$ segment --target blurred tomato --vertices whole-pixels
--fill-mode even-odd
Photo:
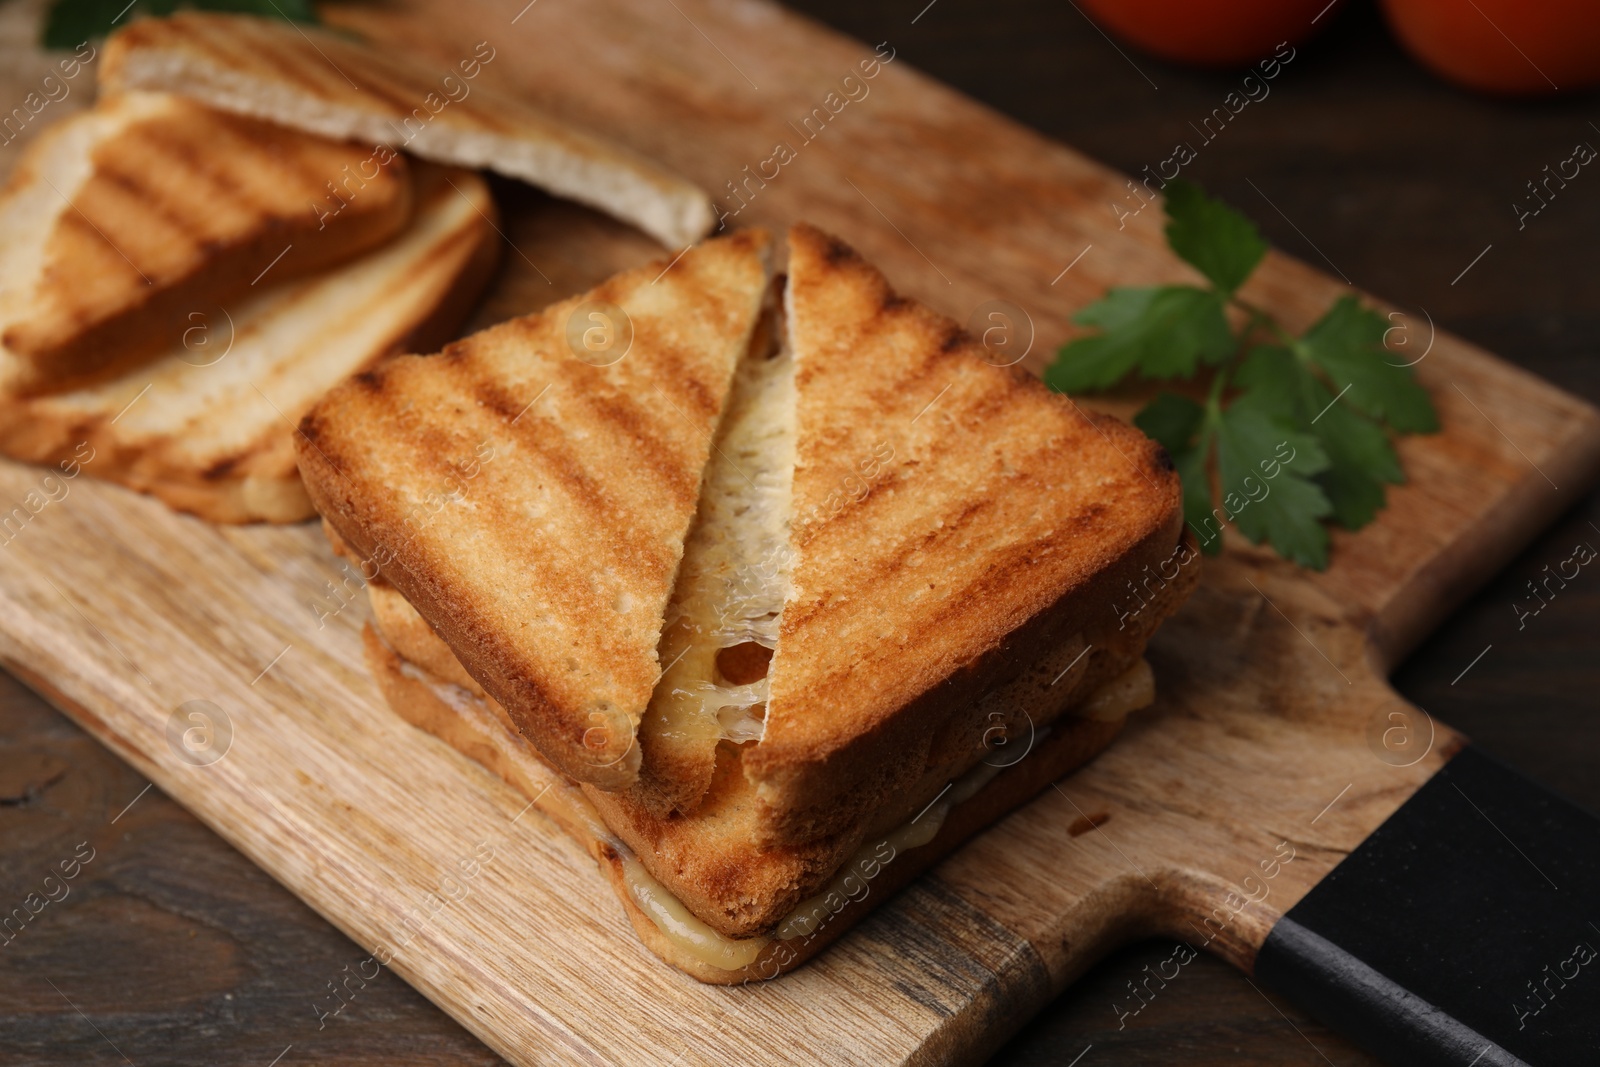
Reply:
[[[1160,58],[1187,64],[1219,67],[1242,66],[1269,55],[1279,43],[1298,44],[1331,20],[1336,0],[1224,0],[1079,0],[1081,8],[1110,33]]]
[[[1533,95],[1584,88],[1600,83],[1600,3],[1595,0],[1384,0],[1383,6],[1391,28],[1416,59],[1446,79],[1472,89],[1498,94]]]

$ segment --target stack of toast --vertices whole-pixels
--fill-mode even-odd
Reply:
[[[1145,643],[1194,585],[1196,553],[1181,522],[1178,481],[1162,449],[1116,419],[1086,414],[1021,371],[986,363],[986,350],[951,321],[894,293],[882,276],[842,242],[803,224],[789,232],[786,277],[773,276],[769,237],[747,230],[610,279],[593,291],[422,355],[392,359],[336,388],[303,419],[297,447],[304,480],[337,550],[360,563],[373,607],[367,656],[390,704],[405,718],[498,771],[589,847],[611,879],[643,941],[662,958],[703,981],[729,983],[772,977],[803,962],[911,876],[1109,743],[1128,713],[1154,699]],[[569,324],[591,307],[620,308],[631,324],[631,346],[613,362],[579,358]],[[1130,582],[1151,594],[1135,618],[1115,609]]]
[[[314,514],[300,483],[290,443],[296,421],[326,389],[395,351],[432,349],[455,335],[491,276],[499,252],[495,204],[477,168],[485,165],[607,210],[676,248],[702,235],[713,220],[705,194],[653,162],[562,123],[477,81],[493,51],[474,53],[445,74],[334,34],[263,20],[191,12],[136,22],[107,42],[95,107],[58,123],[31,145],[0,194],[0,453],[50,465],[77,457],[84,473],[124,484],[216,522],[299,521]]]

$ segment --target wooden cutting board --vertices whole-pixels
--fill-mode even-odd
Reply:
[[[1336,534],[1330,571],[1308,574],[1235,539],[1151,648],[1162,696],[1105,755],[940,864],[813,963],[772,984],[733,989],[699,986],[643,951],[589,857],[495,777],[389,714],[363,667],[357,637],[367,610],[315,528],[216,528],[80,477],[0,549],[0,660],[352,937],[363,950],[402,943],[390,966],[513,1063],[929,1063],[982,1057],[1115,943],[1155,933],[1189,941],[1248,969],[1271,924],[1436,770],[1462,740],[1390,690],[1385,673],[1447,611],[1590,483],[1600,465],[1600,419],[1588,405],[1443,333],[1417,368],[1439,409],[1444,431],[1400,445],[1408,476],[1376,523],[1355,536]],[[505,4],[404,2],[332,9],[332,20],[449,66],[486,40],[497,52],[482,76],[660,157],[714,190],[746,189],[737,225],[811,220],[849,239],[903,290],[964,321],[985,301],[1004,299],[1026,310],[1036,328],[1032,367],[1070,333],[1068,315],[1111,285],[1187,279],[1188,271],[1164,251],[1155,207],[1117,226],[1123,178],[921,76],[898,56],[873,78],[841,84],[875,49],[828,32],[763,0]],[[660,251],[606,219],[506,187],[507,272],[476,324],[533,309]],[[1300,263],[1274,254],[1245,294],[1300,328],[1347,288]],[[232,730],[224,757],[203,767],[181,760],[167,738],[179,707],[197,699],[220,708]],[[40,487],[41,470],[0,463],[0,511]],[[774,179],[745,183],[783,142],[792,150]],[[1414,353],[1429,342],[1426,325],[1412,324]]]

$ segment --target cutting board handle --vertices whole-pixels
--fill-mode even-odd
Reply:
[[[1468,746],[1462,750],[1275,924],[1255,960],[1257,978],[1391,1064],[1443,1067],[1564,1067],[1600,1063],[1600,820]]]

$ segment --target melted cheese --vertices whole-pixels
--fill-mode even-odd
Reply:
[[[794,360],[785,347],[774,355],[755,353],[740,363],[730,395],[729,406],[707,469],[695,526],[687,540],[659,654],[666,666],[652,701],[651,713],[660,723],[657,733],[714,745],[716,740],[759,741],[763,735],[767,680],[734,686],[721,679],[715,666],[718,651],[749,642],[776,648],[780,613],[789,590],[791,489],[794,463],[795,403]]]
[[[639,908],[647,915],[664,937],[680,950],[709,965],[725,970],[739,970],[754,963],[771,939],[766,937],[731,939],[719,933],[697,918],[669,891],[646,870],[641,863],[624,849],[624,878],[628,891]]]
[[[1145,659],[1140,658],[1134,665],[1121,675],[1100,687],[1070,714],[1081,718],[1110,722],[1119,721],[1136,710],[1149,706],[1156,699],[1153,672]]]

